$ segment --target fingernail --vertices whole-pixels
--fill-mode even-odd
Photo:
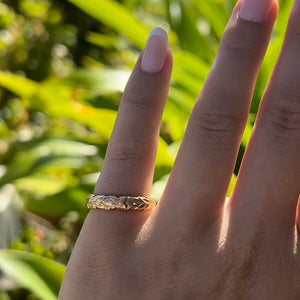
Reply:
[[[273,0],[244,0],[240,9],[239,13],[239,17],[246,20],[256,22],[263,22],[267,16],[272,3],[273,3]]]
[[[144,51],[141,63],[141,68],[144,72],[149,73],[155,73],[161,71],[165,63],[166,58],[168,50],[168,37],[166,32],[161,28],[158,27],[153,29],[150,33],[148,37],[147,43]]]

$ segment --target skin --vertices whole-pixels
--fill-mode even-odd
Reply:
[[[297,206],[299,193],[300,163],[300,33],[300,1],[296,0],[292,10],[283,47],[263,97],[252,136],[244,157],[237,182],[230,200],[225,203],[226,193],[237,155],[250,104],[257,75],[266,50],[279,5],[274,2],[265,21],[256,23],[244,20],[238,17],[241,1],[236,6],[224,34],[217,57],[192,112],[184,138],[167,185],[159,204],[152,212],[144,211],[137,212],[92,210],[87,217],[69,262],[58,299],[141,299],[145,300],[152,299],[300,299],[300,252],[295,243],[295,225],[297,221]],[[146,73],[141,70],[141,53],[123,95],[115,127],[109,143],[104,165],[95,189],[94,194],[119,195],[150,195],[161,118],[168,91],[172,67],[172,54],[168,52],[164,68],[158,73]]]

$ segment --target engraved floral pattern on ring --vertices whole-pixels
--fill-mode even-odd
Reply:
[[[121,197],[114,196],[98,195],[90,194],[87,198],[87,207],[90,209],[99,209],[110,210],[114,209],[129,210],[149,210],[155,207],[156,202],[153,198],[149,197],[135,196],[137,197],[131,196],[119,196]]]

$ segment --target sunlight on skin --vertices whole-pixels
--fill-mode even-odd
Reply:
[[[156,218],[151,217],[150,219],[149,217],[142,227],[136,238],[135,243],[136,247],[142,247],[150,238],[152,234],[154,227],[154,219]]]
[[[222,223],[219,236],[217,252],[221,252],[224,248],[226,241],[229,227],[230,217],[230,207],[228,204],[230,199],[231,198],[227,197],[225,202],[225,206],[223,216]],[[154,228],[154,224],[155,218],[151,217],[152,218],[148,218],[146,222],[145,222],[136,238],[135,243],[136,247],[142,247],[150,238],[152,234]],[[300,241],[298,238],[298,229],[296,224],[295,227],[294,231],[293,252],[294,256],[298,253],[298,249]]]
[[[299,217],[299,213],[300,203],[299,205],[300,200],[300,196],[299,194],[297,209],[296,218],[296,222],[294,232],[294,238],[293,249],[293,253],[295,256],[298,252],[299,242],[300,242],[298,236],[298,231],[299,223],[298,219]],[[297,223],[298,221],[298,225]]]
[[[225,245],[226,240],[229,226],[230,218],[230,208],[228,205],[230,199],[227,196],[225,203],[224,213],[223,216],[218,243],[218,247],[217,252],[219,252],[223,250]],[[293,254],[296,255],[297,255],[300,241],[298,237],[298,230],[297,225],[295,225],[294,232],[293,250]],[[299,199],[300,201],[300,196]]]
[[[294,238],[293,249],[293,253],[295,256],[298,252],[298,233],[297,226],[295,226],[294,233]]]
[[[222,222],[222,226],[221,226],[219,238],[217,252],[219,252],[223,250],[225,245],[226,240],[229,226],[230,214],[230,208],[227,204],[229,203],[229,198],[226,198],[225,205],[225,207]],[[150,238],[152,234],[154,227],[155,219],[152,215],[152,217],[147,219],[147,220],[142,227],[135,241],[135,245],[138,247],[142,247]]]
[[[222,226],[221,226],[217,252],[219,252],[223,250],[225,245],[228,230],[229,226],[230,214],[230,209],[229,205],[227,205],[229,202],[230,197],[227,197],[225,203],[225,207],[222,222]],[[150,239],[154,229],[155,217],[153,214],[150,219],[149,217],[146,222],[145,222],[136,238],[135,243],[136,247],[141,247]]]
[[[222,223],[220,231],[219,239],[218,243],[218,247],[217,252],[219,252],[223,250],[225,245],[226,240],[229,226],[230,214],[230,207],[228,206],[229,200],[231,198],[227,197],[225,203],[224,211],[223,216]]]

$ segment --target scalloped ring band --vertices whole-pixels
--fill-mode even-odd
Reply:
[[[114,196],[98,195],[90,194],[87,198],[87,207],[90,209],[99,209],[110,210],[114,209],[123,210],[150,210],[156,206],[156,202],[153,198],[149,197],[145,197],[139,196],[135,197],[131,196]]]

